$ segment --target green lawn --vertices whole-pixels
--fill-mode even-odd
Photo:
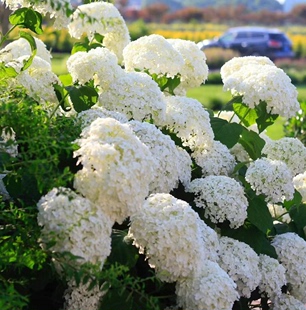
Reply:
[[[187,92],[187,96],[196,99],[202,103],[206,107],[211,109],[215,104],[219,104],[223,105],[228,102],[231,98],[230,92],[224,92],[221,85],[205,85],[192,89]],[[267,128],[267,134],[270,138],[275,140],[280,138],[284,136],[283,125],[286,119],[279,117],[273,125]],[[299,102],[306,101],[306,86],[298,86],[298,98]]]

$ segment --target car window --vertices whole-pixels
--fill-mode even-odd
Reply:
[[[253,38],[260,39],[265,38],[265,33],[261,32],[251,32],[251,38]]]
[[[250,37],[250,33],[248,32],[238,32],[236,38],[238,39],[242,39],[249,38]]]
[[[281,41],[285,42],[283,41],[287,41],[287,39],[285,35],[281,33],[270,33],[269,36],[271,40]]]
[[[224,43],[233,41],[234,37],[235,39],[236,34],[231,32],[227,32],[229,33],[226,33],[218,39],[223,42],[224,42]]]

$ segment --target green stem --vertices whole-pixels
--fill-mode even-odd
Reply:
[[[14,25],[1,39],[0,43],[0,47],[4,42],[5,41],[6,41],[9,35],[18,25]]]
[[[221,112],[225,110],[225,111],[229,111],[228,110],[227,108],[233,105],[233,103],[235,103],[239,102],[240,99],[241,101],[241,96],[237,96],[233,97],[230,101],[227,102],[222,110],[220,110],[217,116],[220,117],[218,116],[222,113]]]
[[[51,119],[52,118],[59,107],[64,101],[68,95],[68,92],[63,98],[56,106],[50,115],[49,119]]]
[[[251,108],[248,108],[248,109],[243,117],[240,121],[239,124],[243,123],[242,122],[249,113],[251,110]]]

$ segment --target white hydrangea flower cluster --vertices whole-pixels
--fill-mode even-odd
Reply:
[[[102,107],[96,106],[91,107],[91,109],[86,110],[79,113],[78,113],[77,117],[81,122],[82,129],[88,126],[95,120],[99,118],[113,118],[122,123],[127,123],[128,119],[122,114],[118,112],[114,111],[110,111]]]
[[[155,269],[158,277],[163,281],[170,282],[174,282],[179,279],[189,277],[192,272],[196,271],[206,258],[205,252],[211,250],[204,248],[202,237],[203,230],[200,225],[202,221],[194,210],[190,206],[187,202],[176,198],[169,194],[153,194],[148,197],[143,206],[144,207],[131,217],[131,223],[128,235],[129,238],[133,239],[133,244],[138,248],[140,253],[144,253],[148,260],[150,266]]]
[[[221,223],[228,220],[231,228],[236,228],[242,225],[247,217],[247,212],[248,202],[244,192],[244,188],[235,180],[226,176],[216,176],[212,175],[204,178],[194,179],[186,190],[195,194],[195,203],[197,207],[204,209],[204,215],[214,223]]]
[[[208,67],[206,61],[206,56],[204,52],[199,49],[195,42],[186,40],[178,39],[166,39],[182,56],[184,60],[184,64],[180,72],[181,80],[179,87],[187,90],[187,89],[200,86],[203,82],[204,83],[208,76]]]
[[[82,164],[83,168],[75,174],[74,187],[87,198],[100,207],[114,221],[121,223],[129,216],[136,212],[142,205],[149,191],[149,185],[152,179],[153,172],[152,167],[156,166],[150,150],[136,136],[132,130],[127,124],[123,124],[112,118],[99,118],[83,129],[81,136],[76,142],[80,147],[73,155],[78,158],[78,163]]]
[[[245,178],[247,182],[251,185],[252,189],[255,190],[257,195],[264,194],[267,202],[274,203],[282,202],[286,199],[287,200],[292,200],[294,192],[294,188],[292,180],[292,176],[287,166],[284,162],[277,160],[271,160],[267,158],[260,158],[251,163],[246,172]]]
[[[211,145],[207,148],[199,148],[195,150],[192,154],[192,156],[197,164],[202,170],[202,176],[205,177],[209,175],[223,175],[227,176],[232,173],[236,164],[235,157],[231,154],[229,149],[225,145],[218,141],[213,140]]]
[[[28,95],[39,101],[43,101],[46,106],[45,108],[48,109],[58,102],[53,86],[53,84],[62,84],[56,74],[52,72],[51,66],[48,62],[37,56],[35,56],[32,63],[28,69],[21,71],[25,61],[30,57],[27,55],[18,58],[14,61],[7,63],[7,65],[12,67],[19,73],[15,79],[13,83],[15,83],[23,86]],[[49,107],[48,102],[50,105]]]
[[[202,148],[210,146],[213,142],[214,136],[210,123],[209,115],[200,102],[194,99],[180,96],[165,96],[166,106],[166,117],[164,122],[157,125],[161,127],[165,127],[176,134],[182,141],[184,145],[193,150],[197,148]]]
[[[66,63],[68,71],[71,75],[74,82],[78,82],[83,85],[93,79],[96,87],[97,85],[104,90],[108,88],[113,81],[123,74],[123,69],[118,65],[118,61],[116,56],[110,51],[106,48],[98,48],[89,50],[88,52],[78,52],[74,54],[69,57]]]
[[[306,148],[300,140],[296,138],[286,137],[276,140],[271,140],[265,144],[262,150],[262,154],[266,154],[268,159],[275,160],[279,160],[285,162],[290,170],[293,176],[295,176],[306,171]]]
[[[206,251],[206,260],[217,262],[219,259],[220,245],[219,241],[219,237],[216,231],[211,228],[203,221],[201,221],[200,224],[201,233],[202,241],[206,249],[209,249],[209,251]]]
[[[20,38],[16,40],[11,42],[5,46],[5,47],[0,50],[0,61],[7,63],[16,59],[23,56],[28,56],[32,55],[32,53],[31,48],[29,43],[26,39],[22,38]],[[38,38],[34,37],[36,44],[37,49],[36,56],[40,57],[51,65],[51,60],[52,56],[50,52],[47,48],[43,41]]]
[[[239,296],[236,290],[236,285],[229,275],[216,263],[208,260],[203,262],[200,270],[192,276],[178,281],[176,285],[176,292],[179,306],[180,306],[185,310],[201,310],[214,309],[231,310],[235,301],[239,299]]]
[[[223,85],[224,90],[231,90],[233,96],[239,95],[243,97],[243,102],[251,108],[253,108],[258,105],[263,101],[267,103],[267,111],[273,114],[277,114],[287,118],[293,117],[298,111],[300,107],[297,97],[298,94],[295,86],[291,82],[290,78],[288,76],[282,69],[270,64],[262,64],[254,62],[245,62],[245,60],[242,56],[242,64],[238,70],[233,70],[239,68],[236,63],[240,61],[237,58],[234,63],[229,63],[225,69],[221,70],[221,75],[224,86]],[[235,66],[231,69],[232,64]]]
[[[285,294],[283,294],[280,296],[275,298],[275,299],[272,305],[272,310],[306,310],[306,306],[300,301],[293,297],[293,296]]]
[[[267,205],[270,213],[273,218],[275,221],[289,223],[291,220],[291,218],[287,210],[283,206],[278,204],[274,204],[268,203]]]
[[[237,289],[240,295],[244,297],[250,297],[252,291],[256,289],[260,282],[261,278],[261,273],[259,269],[259,257],[251,247],[245,243],[228,237],[220,237],[220,258],[219,262],[218,262],[222,269],[224,269],[234,281],[237,285]]]
[[[69,189],[63,188],[55,188],[42,197],[38,203],[38,224],[43,227],[41,231],[41,241],[43,245],[55,239],[56,243],[50,250],[57,252],[63,252],[68,251],[74,255],[82,257],[85,260],[77,260],[78,263],[88,262],[99,265],[102,267],[111,250],[111,234],[113,223],[107,215],[106,215],[87,199],[75,193]]]
[[[88,291],[88,284],[76,286],[76,284],[72,281],[70,281],[66,290],[64,294],[65,303],[64,304],[64,310],[79,310],[83,309],[90,310],[95,310],[99,309],[99,306],[101,299],[106,292],[100,290],[99,286],[95,286],[92,290]]]
[[[286,270],[277,260],[264,254],[259,254],[259,267],[261,274],[261,280],[259,284],[259,289],[261,293],[265,292],[270,298],[274,300],[276,296],[280,296],[282,292],[282,287],[287,283],[285,274]]]
[[[164,94],[161,91],[157,84],[148,74],[140,72],[124,72],[114,80],[112,82],[107,89],[101,92],[99,98],[99,104],[107,109],[119,112],[125,115],[128,119],[132,119],[140,121],[146,119],[150,120],[152,118],[158,123],[164,121],[166,110],[166,106]]]
[[[5,0],[6,4],[10,9],[14,11],[21,7],[32,7],[36,11],[37,11],[43,15],[49,14],[50,18],[54,19],[54,27],[58,29],[66,28],[68,25],[70,20],[66,13],[68,9],[69,10],[73,10],[71,5],[70,0],[51,0],[37,1],[34,3],[30,0]]]
[[[300,193],[302,197],[302,200],[305,204],[306,200],[306,170],[305,172],[297,175],[293,178],[293,184],[296,190]]]
[[[285,267],[286,271],[286,276],[289,286],[290,294],[305,304],[306,302],[306,297],[305,293],[306,289],[306,272],[305,268],[306,262],[306,241],[294,233],[289,232],[280,235],[276,235],[272,242],[278,256],[278,259],[283,266]]]
[[[178,75],[181,71],[184,64],[184,60],[182,56],[162,35],[152,34],[153,35],[143,36],[136,40],[130,43],[124,48],[123,53],[124,63],[126,71],[133,71],[137,70],[144,71],[148,71],[151,75],[155,74],[158,76],[164,76],[172,78]]]
[[[240,143],[236,143],[231,149],[230,147],[230,153],[234,156],[237,161],[237,162],[244,163],[249,163],[251,159],[249,155],[245,149]]]
[[[95,33],[97,33],[103,36],[103,45],[117,56],[119,62],[121,63],[123,59],[122,53],[124,48],[130,43],[130,38],[128,29],[125,22],[117,8],[111,3],[102,1],[79,5],[77,10],[73,13],[70,24],[68,25],[68,29],[71,36],[78,39],[85,33],[91,42]]]
[[[220,71],[222,79],[226,80],[228,78],[234,73],[240,70],[245,66],[250,64],[259,65],[266,65],[275,66],[275,65],[268,57],[264,56],[246,56],[242,57],[235,57],[228,61],[221,67]]]
[[[180,159],[182,154],[176,146],[174,142],[168,135],[164,135],[160,130],[150,123],[135,121],[130,121],[129,125],[135,133],[138,138],[149,148],[155,160],[155,165],[153,172],[152,182],[150,184],[150,193],[168,193],[178,186],[180,179],[182,182],[191,178],[191,167],[192,163],[190,157],[186,151],[182,149],[182,151],[186,153],[189,158],[189,162]],[[183,162],[188,166],[180,166]]]

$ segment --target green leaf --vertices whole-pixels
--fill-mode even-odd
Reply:
[[[287,201],[286,199],[283,204],[283,206],[287,209],[285,210],[290,211],[290,209],[294,206],[299,206],[302,202],[302,197],[300,193],[298,192],[300,191],[295,190],[294,196],[292,200]]]
[[[238,141],[243,128],[242,126],[236,123],[229,123],[225,120],[221,119],[222,118],[212,117],[210,121],[212,128],[214,132],[215,140],[218,140],[229,148],[232,148]]]
[[[133,309],[133,300],[134,299],[130,298],[130,294],[125,290],[121,293],[119,289],[115,288],[114,289],[110,288],[104,296],[100,304],[99,309],[108,310],[136,310],[136,308]]]
[[[60,85],[58,84],[53,84],[53,87],[56,94],[56,96],[60,104],[63,109],[63,110],[67,112],[71,110],[71,107],[68,98],[68,93],[66,89]]]
[[[72,85],[73,82],[72,77],[70,74],[66,74],[64,75],[59,75],[59,78],[63,85],[65,86]]]
[[[248,127],[256,123],[257,115],[256,111],[253,109],[252,109],[243,103],[233,103],[233,109],[236,114],[244,125],[247,127]]]
[[[98,94],[94,88],[86,86],[82,86],[78,88],[73,86],[68,86],[70,87],[66,87],[66,88],[69,93],[70,98],[73,104],[74,108],[77,112],[81,112],[90,109],[93,105],[97,103],[99,95]]]
[[[18,74],[14,68],[12,67],[6,67],[5,63],[1,62],[0,63],[0,78],[8,78],[12,77],[13,78],[17,76]]]
[[[277,258],[277,254],[274,248],[270,243],[265,234],[252,224],[246,224],[236,229],[232,229],[228,228],[222,230],[222,235],[227,236],[245,243],[252,247],[257,254],[265,254],[271,256],[269,257]]]
[[[94,35],[94,39],[99,43],[103,43],[104,36],[98,33],[95,33]]]
[[[12,25],[17,25],[21,28],[27,28],[34,32],[38,34],[42,34],[43,33],[42,26],[42,15],[38,12],[30,8],[20,8],[15,11],[10,15],[9,20]]]
[[[37,52],[37,48],[36,43],[34,37],[30,34],[26,32],[20,31],[19,36],[20,34],[20,38],[22,38],[26,39],[29,43],[31,48],[32,54],[24,63],[23,68],[20,70],[23,71],[30,67],[35,56]]]
[[[272,125],[278,117],[280,115],[276,114],[272,114],[267,112],[267,103],[265,102],[260,102],[260,104],[255,107],[258,117],[257,116],[256,122],[260,133],[267,128],[267,127]]]
[[[138,252],[137,248],[132,245],[131,243],[132,242],[125,239],[127,232],[119,230],[113,230],[112,237],[112,249],[111,253],[108,258],[108,262],[114,263],[116,262],[122,265],[128,266],[130,268],[134,267],[138,259]]]
[[[268,208],[266,202],[258,197],[255,198],[249,201],[249,205],[247,211],[248,216],[248,220],[255,226],[264,233],[267,233],[267,231],[272,229],[273,227],[273,220]]]
[[[71,55],[72,55],[78,52],[87,52],[88,50],[88,43],[78,42],[76,42],[73,46],[71,51]]]
[[[0,168],[1,170],[5,169],[6,165],[10,163],[11,161],[11,156],[6,152],[0,152]]]
[[[305,239],[306,236],[304,231],[304,227],[306,227],[306,205],[304,204],[302,204],[298,206],[294,206],[290,209],[289,214],[291,218],[294,222],[298,230],[298,234]]]
[[[261,151],[265,144],[265,142],[256,132],[243,128],[239,142],[244,148],[252,159],[255,160],[261,157]]]

